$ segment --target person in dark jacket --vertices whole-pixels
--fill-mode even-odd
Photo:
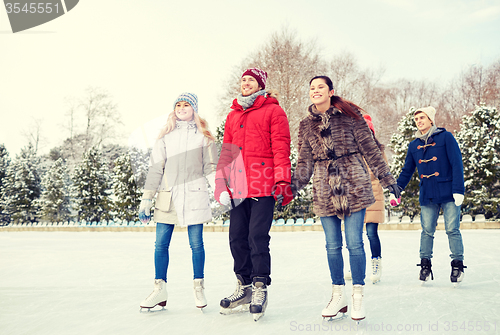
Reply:
[[[230,248],[234,261],[234,269],[237,279],[237,288],[233,294],[221,300],[221,314],[229,314],[235,307],[247,308],[250,302],[250,311],[256,319],[262,316],[267,304],[267,287],[271,282],[271,260],[269,248],[270,237],[269,232],[272,224],[275,201],[275,197],[281,194],[285,186],[289,184],[291,178],[290,147],[290,134],[287,116],[279,105],[278,100],[265,90],[267,73],[259,68],[252,68],[245,71],[241,78],[241,94],[234,100],[229,114],[226,119],[223,143],[216,173],[215,199],[225,206],[231,205],[229,235]]]
[[[334,95],[333,84],[330,78],[325,76],[316,76],[310,82],[310,97],[312,104],[308,109],[309,115],[300,122],[298,141],[298,162],[292,178],[292,183],[298,191],[307,185],[313,173],[313,201],[314,213],[319,216],[325,233],[327,254],[332,282],[332,297],[326,308],[322,312],[323,317],[332,317],[347,311],[347,300],[345,292],[344,267],[342,253],[342,242],[341,221],[344,220],[346,242],[349,255],[353,284],[351,316],[352,320],[361,320],[365,318],[365,310],[363,301],[366,260],[363,243],[363,227],[366,208],[375,203],[370,177],[365,160],[383,187],[388,188],[399,197],[399,189],[374,139],[373,135],[361,113],[361,107]]]
[[[452,283],[456,286],[463,280],[464,274],[463,256],[464,250],[462,238],[460,231],[460,210],[464,197],[464,181],[462,156],[458,144],[452,134],[444,128],[436,128],[435,123],[436,110],[431,106],[417,109],[414,114],[414,119],[417,127],[416,138],[409,145],[404,165],[397,181],[399,186],[404,189],[409,182],[416,168],[417,168],[420,180],[420,189],[419,200],[421,207],[421,223],[422,229],[420,245],[420,253],[421,263],[416,265],[421,266],[419,278],[423,283],[433,277],[431,261],[433,249],[434,234],[436,229],[440,208],[444,211],[445,228],[449,243],[452,270],[450,278]]]

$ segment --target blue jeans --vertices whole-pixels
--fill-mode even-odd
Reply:
[[[366,224],[366,231],[370,246],[371,254],[371,258],[376,258],[381,257],[381,245],[380,240],[378,234],[378,223],[374,223],[368,222]]]
[[[460,206],[456,206],[454,202],[435,204],[431,201],[429,205],[421,206],[421,223],[422,229],[420,245],[420,258],[432,259],[434,235],[436,228],[440,209],[442,208],[444,213],[445,228],[449,243],[449,247],[451,252],[450,256],[452,260],[463,260],[463,254],[464,250],[461,233],[460,232]]]
[[[169,261],[169,247],[172,235],[175,225],[171,224],[157,223],[156,228],[156,237],[154,258],[155,266],[155,279],[162,279],[167,281],[166,277]],[[188,225],[188,234],[189,242],[192,252],[192,260],[194,276],[194,279],[199,278],[204,278],[204,274],[205,252],[203,242],[203,224]]]
[[[364,281],[366,268],[366,259],[363,242],[363,227],[364,223],[365,209],[345,217],[344,221],[346,245],[349,252],[349,259],[352,276],[353,285],[364,285]],[[344,276],[344,268],[342,252],[342,242],[341,219],[336,216],[320,217],[325,234],[327,255],[331,278],[333,285],[345,285]]]

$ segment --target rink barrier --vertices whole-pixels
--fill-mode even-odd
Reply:
[[[151,221],[147,224],[137,221],[111,221],[94,222],[75,222],[71,221],[61,222],[44,222],[12,223],[8,225],[0,227],[0,231],[91,231],[106,231],[115,232],[136,231],[140,232],[155,231],[156,225]],[[281,218],[277,220],[273,220],[271,231],[276,232],[311,231],[322,231],[323,229],[319,218],[309,218],[305,220],[302,218],[285,220]],[[379,224],[378,230],[421,230],[420,216],[414,217],[412,221],[408,216],[397,217],[393,216],[389,221],[386,217],[386,223]],[[487,221],[483,215],[477,215],[473,217],[470,215],[464,215],[461,220],[460,229],[500,229],[500,222],[494,221]],[[204,232],[229,232],[229,220],[219,220],[204,224]],[[444,230],[444,218],[441,214],[438,219],[438,223],[437,230]],[[187,227],[176,226],[174,231],[186,231]]]

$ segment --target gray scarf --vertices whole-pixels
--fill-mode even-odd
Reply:
[[[240,106],[245,110],[253,105],[258,96],[263,96],[267,93],[266,92],[265,90],[261,90],[259,91],[254,93],[248,96],[244,96],[240,93],[237,97],[237,101]]]
[[[437,129],[436,125],[433,124],[429,130],[426,134],[422,134],[420,130],[417,130],[415,134],[415,137],[421,139],[426,145],[429,138]]]

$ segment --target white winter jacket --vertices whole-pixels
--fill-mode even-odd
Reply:
[[[156,141],[151,154],[150,165],[143,193],[143,199],[152,199],[157,194],[153,221],[162,223],[175,224],[182,226],[202,223],[211,221],[212,217],[206,178],[213,189],[217,160],[217,150],[214,142],[205,137],[197,128],[195,121],[177,121],[175,129]]]

